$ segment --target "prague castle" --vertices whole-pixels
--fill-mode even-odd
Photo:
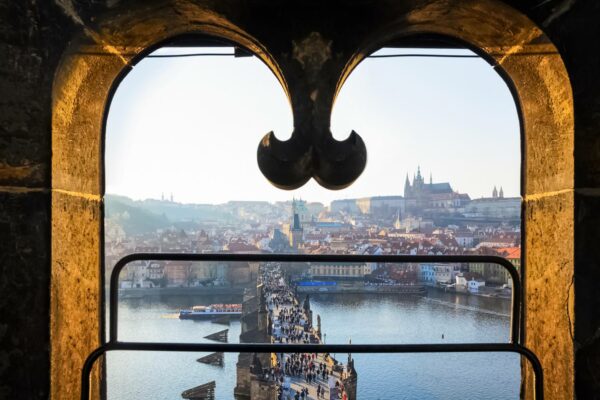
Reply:
[[[331,203],[330,208],[332,212],[341,212],[351,214],[364,214],[387,219],[398,219],[408,217],[422,217],[432,219],[436,225],[458,224],[470,222],[495,223],[519,223],[521,214],[521,197],[515,197],[506,198],[502,188],[494,187],[490,197],[485,197],[478,199],[471,199],[469,195],[455,191],[449,182],[434,183],[431,174],[427,183],[421,173],[419,166],[411,181],[407,173],[404,188],[404,196],[380,196],[351,199],[336,200]]]
[[[429,183],[425,183],[420,171],[419,166],[411,184],[407,173],[404,189],[405,208],[406,212],[412,215],[420,215],[426,213],[432,209],[453,211],[461,208],[470,202],[470,198],[468,194],[461,194],[454,191],[449,182],[439,183],[433,183],[432,176],[430,175]]]

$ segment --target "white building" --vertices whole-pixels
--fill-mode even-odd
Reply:
[[[470,292],[475,293],[479,291],[479,287],[485,286],[485,282],[481,275],[474,273],[468,272],[462,273],[456,273],[455,280],[455,287],[456,291],[463,292]]]
[[[473,247],[474,241],[474,237],[473,233],[467,230],[462,230],[457,232],[454,236],[456,241],[459,245],[460,246],[464,248],[469,248]]]
[[[521,197],[502,198],[496,197],[498,198],[491,197],[493,198],[484,198],[472,200],[465,208],[464,216],[468,218],[492,219],[517,220],[521,217]]]
[[[426,285],[432,286],[447,285],[454,283],[456,275],[460,272],[460,266],[457,264],[435,263],[427,264],[423,263],[419,265],[419,280]]]
[[[314,278],[316,277],[325,278],[364,278],[364,276],[373,273],[374,263],[349,263],[345,262],[329,263],[323,263],[311,263],[309,271],[310,276]]]
[[[485,281],[481,280],[481,281],[473,279],[468,282],[468,288],[469,292],[473,293],[477,293],[478,292],[480,287],[485,286]]]

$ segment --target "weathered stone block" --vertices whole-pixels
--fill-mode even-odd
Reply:
[[[575,238],[575,269],[574,284],[576,292],[575,303],[575,327],[574,331],[575,345],[576,391],[578,398],[591,399],[600,399],[600,297],[599,293],[600,271],[600,232],[600,197],[594,192],[586,194],[584,190],[584,193],[576,193],[575,200],[575,219],[576,223]]]
[[[544,369],[546,399],[571,399],[574,382],[574,361],[573,332],[575,320],[574,308],[573,259],[574,246],[572,242],[573,232],[573,192],[568,192],[527,201],[525,209],[524,277],[525,289],[525,344],[538,355]],[[532,398],[531,393],[531,385],[528,385],[528,398]],[[531,371],[527,368],[526,375],[531,376]]]
[[[49,236],[50,198],[48,193],[41,191],[8,192],[0,190],[0,399],[48,399],[50,383],[47,371],[50,365],[49,342],[49,272],[50,240]]]
[[[52,232],[51,322],[50,326],[52,347],[51,366],[52,399],[73,399],[79,397],[80,373],[85,359],[92,350],[99,346],[103,314],[101,304],[101,262],[100,257],[101,233],[101,222],[100,201],[53,191],[52,198]],[[94,379],[98,380],[98,368]],[[97,391],[99,386],[91,385]]]

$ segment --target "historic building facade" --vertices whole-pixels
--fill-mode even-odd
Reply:
[[[407,173],[404,189],[404,195],[407,213],[413,215],[421,215],[429,213],[449,212],[457,212],[464,208],[465,205],[469,203],[470,199],[469,194],[462,194],[454,191],[449,182],[438,183],[434,183],[431,174],[427,184],[421,173],[419,166],[417,172],[414,176],[411,184]]]

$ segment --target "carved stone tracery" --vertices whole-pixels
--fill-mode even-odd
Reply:
[[[342,189],[353,183],[360,175],[365,168],[367,157],[366,147],[361,137],[353,130],[347,139],[340,141],[334,139],[330,130],[331,113],[336,93],[336,87],[327,83],[339,81],[343,71],[343,66],[332,61],[332,40],[325,39],[319,32],[312,32],[302,40],[292,42],[292,58],[281,65],[283,73],[289,85],[289,95],[292,101],[295,128],[290,139],[286,141],[279,141],[271,131],[260,141],[257,153],[259,168],[268,180],[276,186],[283,189],[295,189],[303,185],[312,177],[322,186],[329,189]]]

